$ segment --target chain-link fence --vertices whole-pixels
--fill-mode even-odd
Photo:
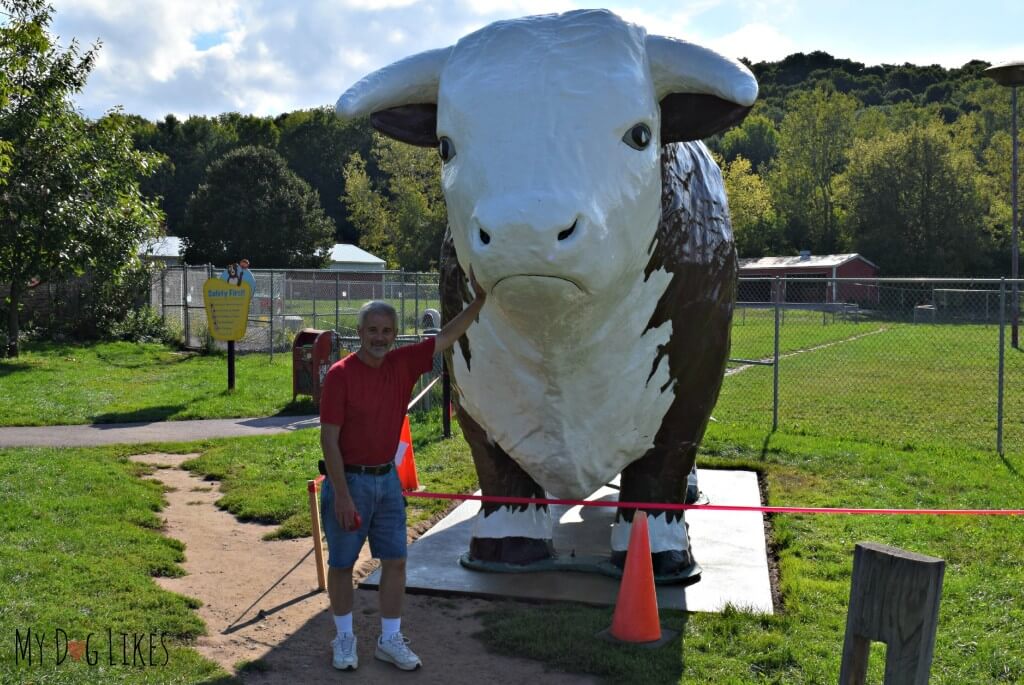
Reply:
[[[336,331],[344,337],[355,338],[358,309],[368,300],[381,299],[390,302],[399,314],[399,336],[419,335],[424,328],[426,311],[440,311],[437,274],[390,271],[358,272],[317,270],[265,270],[253,269],[252,273],[256,282],[250,307],[246,336],[236,343],[236,351],[273,353],[288,351],[297,332],[305,328]],[[160,313],[171,330],[179,335],[185,347],[193,349],[216,346],[223,348],[224,344],[211,341],[208,334],[202,284],[215,273],[214,267],[174,266],[155,273],[151,281],[150,304]]]
[[[732,334],[731,359],[715,415],[716,420],[754,426],[780,426],[791,432],[853,440],[880,441],[902,450],[928,444],[953,444],[975,449],[1020,450],[1024,445],[1024,394],[1018,390],[1024,377],[1024,355],[1012,345],[1014,283],[998,280],[794,278],[741,278]]]
[[[438,323],[440,307],[437,274],[395,271],[356,272],[320,270],[265,270],[253,269],[256,284],[250,306],[246,335],[234,345],[239,353],[291,354],[295,335],[305,328],[339,332],[340,356],[359,349],[356,322],[359,308],[368,300],[379,299],[389,301],[399,314],[398,346],[419,341],[423,332]],[[150,284],[150,304],[188,349],[226,349],[226,343],[213,341],[208,333],[203,293],[203,282],[222,271],[210,266],[172,266],[153,274]],[[441,404],[441,383],[435,383],[416,405],[417,411],[431,412]],[[421,377],[413,396],[418,396],[441,374],[441,361],[437,358],[433,372]]]
[[[758,428],[784,427],[788,431],[852,440],[881,441],[905,450],[924,444],[954,444],[975,449],[1022,450],[1024,439],[1024,353],[1012,345],[1014,288],[1010,280],[788,278],[740,278],[727,376],[714,415],[716,421]],[[303,328],[337,329],[348,352],[358,345],[355,328],[358,308],[369,299],[387,299],[399,312],[401,336],[418,336],[426,326],[426,311],[440,311],[437,273],[253,270],[256,282],[246,337],[236,345],[239,352],[287,352],[296,333]],[[151,303],[190,348],[209,346],[201,285],[214,271],[208,267],[176,267],[159,272],[152,281]]]

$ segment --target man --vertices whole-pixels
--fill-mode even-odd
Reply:
[[[422,665],[400,630],[400,617],[405,585],[406,541],[406,517],[405,504],[394,463],[407,403],[418,377],[432,368],[432,356],[444,352],[460,338],[478,314],[487,296],[470,270],[470,280],[476,299],[434,337],[392,351],[397,332],[397,316],[394,308],[384,302],[372,301],[360,309],[357,329],[362,347],[333,365],[325,378],[321,398],[321,445],[328,473],[322,490],[321,513],[329,551],[328,592],[338,634],[332,642],[334,667],[341,670],[355,669],[359,664],[352,624],[353,588],[352,567],[364,542],[369,537],[371,554],[381,560],[379,599],[382,631],[375,650],[375,657],[408,671]]]

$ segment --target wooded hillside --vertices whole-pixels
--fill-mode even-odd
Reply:
[[[989,64],[975,60],[957,69],[907,64],[870,66],[818,52],[794,54],[780,61],[748,64],[760,82],[761,96],[743,125],[706,141],[723,166],[739,253],[746,258],[774,254],[860,252],[881,267],[883,275],[993,276],[1008,275],[1010,222],[1010,93],[981,74]],[[213,117],[168,118],[155,123],[132,117],[137,147],[165,155],[168,163],[142,186],[147,194],[161,197],[169,233],[189,238],[184,220],[188,201],[204,181],[208,166],[231,150],[250,144],[270,148],[283,157],[289,168],[314,189],[339,241],[357,243],[387,259],[390,267],[416,270],[436,267],[444,215],[436,173],[439,163],[435,151],[395,144],[375,136],[366,121],[344,123],[327,108],[263,118],[231,113]],[[193,261],[206,257],[194,251]]]

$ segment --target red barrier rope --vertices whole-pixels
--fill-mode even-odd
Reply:
[[[642,502],[597,501],[460,494],[406,491],[405,496],[431,499],[468,500],[504,504],[534,504],[608,507],[630,509],[663,510],[722,511],[772,513],[841,514],[866,515],[992,515],[1014,516],[1024,515],[1024,509],[905,509],[761,506],[662,503]]]

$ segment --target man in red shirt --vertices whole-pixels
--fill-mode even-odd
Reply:
[[[434,355],[442,353],[458,340],[477,316],[487,296],[470,271],[470,281],[476,299],[442,329],[436,337],[392,350],[397,332],[397,316],[393,307],[380,301],[369,302],[359,311],[358,330],[361,348],[333,365],[325,378],[320,401],[321,441],[327,472],[321,499],[321,513],[329,552],[328,591],[338,636],[332,642],[334,668],[344,670],[357,668],[356,640],[352,627],[353,586],[352,569],[361,548],[368,536],[372,555],[381,560],[379,601],[382,628],[374,656],[409,671],[422,665],[400,630],[400,617],[405,585],[406,542],[406,519],[405,504],[394,463],[407,404],[418,377],[432,368]]]

